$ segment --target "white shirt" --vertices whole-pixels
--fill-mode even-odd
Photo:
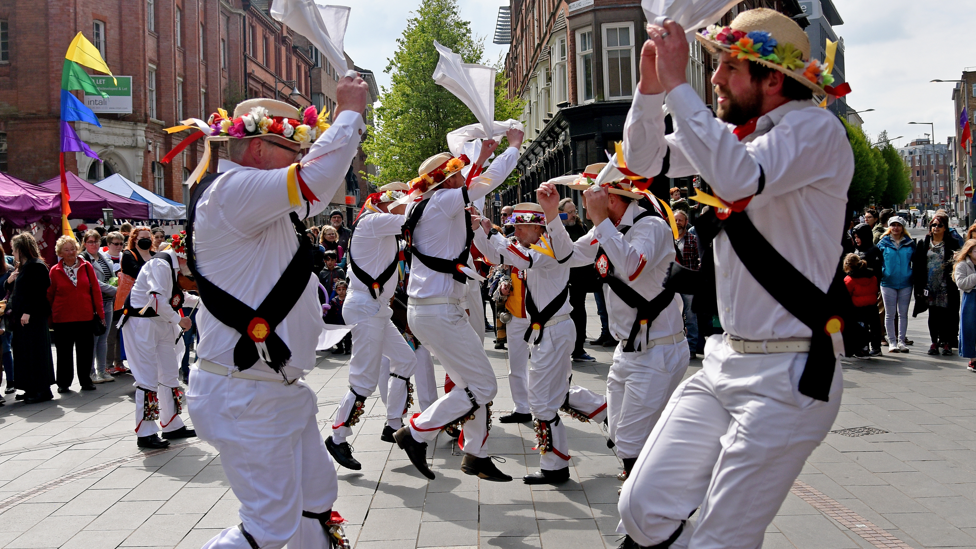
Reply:
[[[396,236],[400,234],[406,216],[379,212],[364,212],[363,216],[357,221],[350,245],[350,253],[355,259],[356,265],[375,279],[387,269],[391,263],[397,260],[399,251]],[[383,292],[377,297],[381,304],[388,304],[396,289],[398,278],[395,270],[392,277],[383,285]],[[369,289],[365,283],[359,280],[351,266],[346,270],[350,280],[350,292],[364,292],[369,296]]]
[[[465,204],[461,188],[455,189],[435,189],[430,196],[430,200],[413,234],[413,244],[425,255],[452,260],[460,255],[465,245],[466,233],[464,210]],[[465,296],[465,285],[457,282],[451,275],[433,271],[415,257],[412,261],[407,291],[409,298],[445,297],[463,300]],[[496,158],[485,172],[473,179],[468,189],[468,199],[472,202],[488,194],[504,182],[514,168],[518,158],[518,150],[510,146],[505,152]],[[416,206],[420,202],[414,202],[408,206],[407,215]]]
[[[592,229],[575,243],[576,250],[596,259],[599,243],[614,269],[614,276],[625,282],[647,300],[651,300],[663,291],[663,285],[670,263],[675,260],[674,239],[668,222],[660,217],[647,216],[634,223],[634,218],[644,210],[633,201],[625,211],[617,226],[608,218]],[[613,292],[608,285],[604,285],[604,294],[608,311],[609,329],[617,340],[627,341],[637,317],[637,310]],[[672,301],[654,320],[648,328],[648,339],[655,339],[676,334],[683,329],[680,298],[677,294]],[[627,226],[631,227],[624,235],[618,229]]]
[[[288,213],[294,211],[305,216],[306,206],[304,201],[297,207],[289,206],[287,189],[287,169],[261,170],[243,167],[226,160],[219,160],[219,171],[223,173],[201,196],[197,205],[193,239],[198,269],[208,280],[252,308],[257,308],[269,293],[298,250],[298,239]],[[360,113],[345,111],[340,113],[335,122],[312,146],[302,162],[301,176],[308,187],[319,199],[310,209],[310,216],[322,212],[340,185],[357,150],[365,124]],[[316,341],[324,326],[317,294],[318,279],[312,274],[300,299],[275,330],[292,352],[285,374],[291,379],[314,367]],[[199,357],[234,369],[233,350],[241,336],[236,330],[220,322],[201,303],[197,316],[200,339],[198,350]],[[277,376],[265,362],[258,360],[252,368]]]
[[[173,279],[179,266],[177,255],[168,250],[159,253],[144,264],[141,268],[131,291],[129,299],[133,308],[139,310],[148,305],[157,312],[159,319],[176,325],[182,317],[171,307],[170,300],[173,295]],[[162,257],[164,253],[171,259],[171,265]]]
[[[840,256],[847,192],[854,170],[853,154],[844,128],[835,115],[809,101],[795,101],[784,104],[759,118],[756,131],[742,142],[730,131],[733,127],[713,117],[689,85],[682,85],[668,93],[666,101],[675,122],[675,134],[664,136],[663,94],[653,96],[636,94],[624,130],[624,153],[630,170],[650,177],[659,174],[666,147],[670,148],[670,178],[700,174],[718,197],[730,203],[756,194],[761,165],[766,187],[744,209],[752,222],[770,244],[816,286],[825,292],[832,281]],[[810,337],[811,330],[790,314],[755,281],[733,251],[724,232],[714,240],[718,309],[722,327],[730,334],[752,340]]]
[[[500,234],[492,235],[491,242],[497,253],[501,255],[504,263],[526,272],[525,284],[537,308],[540,312],[548,305],[567,287],[569,280],[570,268],[591,263],[591,259],[574,255],[573,243],[561,221],[558,218],[547,225],[549,236],[548,240],[555,258],[534,249],[527,249],[518,244],[512,242]],[[570,313],[572,309],[567,294],[563,303],[553,316],[558,316]],[[565,259],[569,256],[574,256],[561,263],[557,261]],[[519,338],[524,334],[516,334]]]

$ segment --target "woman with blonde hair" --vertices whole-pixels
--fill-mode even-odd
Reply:
[[[7,279],[6,286],[11,295],[8,305],[8,324],[13,333],[12,346],[14,357],[14,387],[25,392],[15,397],[27,403],[43,402],[54,398],[50,388],[55,381],[48,322],[51,312],[47,294],[50,283],[49,270],[40,256],[37,243],[31,233],[22,233],[13,237],[11,243],[16,269]]]
[[[976,371],[976,239],[970,238],[955,255],[954,260],[953,278],[958,288],[963,292],[960,312],[961,316],[959,338],[959,355],[969,359],[968,371]]]

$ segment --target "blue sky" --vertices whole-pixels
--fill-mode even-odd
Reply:
[[[865,131],[872,137],[887,129],[890,137],[905,136],[895,144],[904,146],[910,140],[930,132],[928,125],[908,125],[909,121],[934,122],[938,142],[945,142],[946,136],[954,134],[955,123],[951,98],[952,84],[928,83],[933,79],[958,79],[964,67],[976,67],[976,43],[968,27],[976,17],[976,3],[971,0],[833,0],[845,23],[834,30],[845,39],[847,75],[854,92],[848,97],[849,105],[856,110],[874,108],[875,112],[863,113]],[[389,79],[383,71],[412,12],[419,4],[419,0],[360,0],[353,5],[345,47],[359,66],[373,70],[380,85],[388,85]],[[491,44],[498,7],[507,4],[506,0],[459,0],[461,16],[471,22],[474,35],[484,38],[487,59],[493,62],[509,47]]]

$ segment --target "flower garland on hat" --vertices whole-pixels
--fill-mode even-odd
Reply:
[[[186,231],[184,230],[177,234],[171,235],[171,242],[170,244],[171,248],[178,257],[186,258]]]
[[[504,221],[505,224],[527,224],[546,225],[545,215],[537,212],[520,212],[515,213]]]
[[[409,182],[409,191],[411,194],[417,191],[422,194],[428,190],[433,186],[442,182],[446,179],[446,174],[452,174],[458,172],[471,163],[470,159],[463,154],[457,157],[453,157],[429,172],[421,175]]]
[[[767,31],[752,31],[747,33],[727,26],[711,25],[700,34],[706,38],[730,48],[732,55],[738,59],[745,59],[751,61],[762,61],[776,65],[822,88],[829,86],[834,82],[833,76],[826,71],[821,63],[815,59],[804,61],[801,52],[791,44],[780,44]]]
[[[302,119],[276,116],[272,117],[264,107],[256,106],[248,113],[236,118],[229,117],[227,111],[221,108],[210,116],[207,122],[211,130],[211,137],[222,136],[240,138],[270,134],[278,135],[304,145],[314,141],[330,127],[327,120],[329,114],[326,110],[319,114],[315,106],[310,106],[303,111],[299,109],[295,113]]]

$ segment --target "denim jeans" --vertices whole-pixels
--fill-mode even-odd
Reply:
[[[698,324],[696,315],[692,309],[692,301],[694,296],[689,294],[680,294],[683,304],[683,311],[684,325],[686,332],[686,337],[690,348],[690,352],[695,353],[698,345]]]
[[[11,389],[14,385],[14,374],[12,348],[12,333],[6,330],[0,337],[0,344],[2,344],[2,356],[3,372],[6,377],[6,386]]]
[[[601,323],[601,331],[600,338],[610,337],[608,325],[608,315],[602,285],[600,289],[594,292],[594,297],[596,302],[598,315],[599,315]]]
[[[106,376],[108,343],[109,331],[107,328],[105,332],[100,336],[94,336],[94,344],[95,374],[101,377]],[[105,319],[106,327],[110,327],[113,323],[113,312],[111,302],[108,302],[104,308]]]
[[[190,329],[185,331],[182,336],[185,347],[185,351],[182,360],[180,371],[184,380],[188,380],[189,372],[190,352],[194,347],[194,339],[200,340],[196,328],[196,311],[191,308],[184,307],[182,311],[184,315],[189,315],[193,323]]]

